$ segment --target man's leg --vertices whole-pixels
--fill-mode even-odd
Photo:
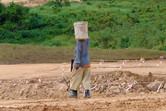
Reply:
[[[90,91],[89,93],[90,89],[90,67],[86,68],[84,68],[83,81],[83,85],[85,89],[85,98],[89,98],[90,96]]]
[[[77,90],[78,90],[80,85],[82,81],[82,78],[84,69],[82,68],[80,68],[77,70],[74,68],[72,72],[72,76],[70,82],[70,89],[71,89],[73,93],[69,95],[68,96],[68,97],[77,98]]]
[[[70,89],[74,90],[78,90],[80,85],[82,81],[82,78],[84,69],[82,68],[80,68],[77,70],[74,68],[72,72],[72,76],[70,82]]]

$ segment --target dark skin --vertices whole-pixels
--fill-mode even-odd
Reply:
[[[75,69],[78,70],[79,68],[79,66],[75,66]]]

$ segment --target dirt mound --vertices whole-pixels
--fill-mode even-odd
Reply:
[[[145,76],[143,76],[126,71],[122,72],[123,71],[113,71],[115,72],[105,73],[107,74],[97,75],[92,77],[92,91],[101,93],[102,94],[107,96],[111,96],[117,94],[135,93],[142,93],[159,92],[164,92],[166,91],[165,87],[166,89],[165,79],[163,78],[154,77],[150,72],[149,75]]]
[[[26,106],[20,107],[14,108],[16,107],[10,108],[1,108],[1,111],[36,111],[34,110],[41,111],[70,111],[76,109],[74,108],[70,105],[62,106],[55,105],[55,106],[41,105],[37,105],[35,106]]]
[[[91,91],[94,93],[99,93],[104,95],[109,96],[120,94],[133,93],[141,93],[160,92],[165,92],[166,90],[166,83],[164,78],[155,77],[150,73],[146,76],[142,76],[127,71],[121,72],[123,71],[116,71],[108,73],[102,74],[92,76],[91,81]],[[69,83],[70,78],[68,77],[64,77],[48,80],[49,79],[43,80],[41,82],[40,77],[38,78],[34,78],[26,80],[6,80],[0,81],[0,99],[46,99],[65,98],[68,93]],[[83,94],[84,90],[81,86],[79,92]]]
[[[0,84],[0,99],[32,99],[38,99],[53,98],[51,99],[58,98],[63,98],[62,93],[66,93],[66,91],[68,88],[65,84],[58,81],[40,81],[39,79],[35,78],[36,79],[24,80],[18,80],[8,81],[4,81],[1,83]]]

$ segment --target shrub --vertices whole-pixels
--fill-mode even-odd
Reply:
[[[53,6],[52,9],[53,9],[55,13],[59,13],[61,10],[61,8],[56,6]]]
[[[99,42],[97,41],[92,41],[90,45],[92,47],[99,47]]]
[[[88,1],[88,2],[85,3],[88,5],[92,5],[92,3]]]
[[[43,23],[41,16],[40,18],[38,14],[32,14],[34,13],[30,14],[29,12],[29,8],[18,5],[17,5],[12,2],[1,14],[0,12],[0,18],[1,22],[0,23],[1,25],[6,24],[6,26],[12,27],[8,24],[11,23],[9,24],[13,24],[15,25],[15,29],[26,29],[39,28]]]
[[[71,2],[71,3],[66,0],[63,3],[62,0],[49,1],[45,6],[36,7],[33,9],[17,5],[13,3],[6,7],[0,3],[0,34],[1,42],[20,43],[29,43],[43,44],[39,42],[44,42],[48,39],[54,39],[55,35],[65,35],[74,36],[73,33],[74,32],[73,23],[79,21],[88,21],[88,28],[89,34],[95,36],[91,38],[91,47],[110,48],[114,49],[117,48],[129,48],[127,47],[136,48],[155,48],[164,50],[166,39],[165,35],[166,33],[166,27],[165,22],[166,16],[164,16],[166,12],[164,1],[165,0],[161,0],[157,2],[148,0],[147,1],[141,0],[136,1],[126,0],[122,1],[116,0],[84,0],[84,2],[79,3],[75,2]],[[60,45],[61,41],[59,42],[55,41],[55,43],[51,42],[51,44],[48,43],[47,45],[53,45],[58,44]],[[62,43],[69,45],[67,40],[66,43]],[[63,39],[70,40],[67,37]]]
[[[166,51],[166,45],[164,45],[164,51]]]
[[[6,7],[0,2],[0,13],[4,11]]]
[[[110,48],[109,40],[112,39],[108,36],[103,36],[105,37],[101,37],[100,40],[103,46],[103,48]]]
[[[0,29],[0,41],[3,41],[5,39],[13,39],[14,36],[13,33],[12,33],[9,31],[5,29]]]
[[[2,25],[2,28],[6,29],[12,32],[17,28],[17,25],[9,21],[6,21],[5,24]]]
[[[48,45],[50,46],[62,46],[62,44],[60,40],[55,40],[57,41],[53,41],[53,42]]]
[[[121,36],[120,44],[121,48],[128,48],[130,45],[129,37],[127,36],[123,36],[122,38]]]
[[[17,5],[12,2],[7,8],[5,12],[4,10],[4,16],[6,16],[6,20],[17,23],[19,23],[27,17],[29,13],[29,8],[18,5]]]
[[[63,7],[62,1],[61,0],[57,0],[55,1],[50,1],[45,4],[48,6],[52,6],[59,7]]]
[[[69,6],[70,8],[71,5],[69,1],[70,0],[64,0],[64,6]]]

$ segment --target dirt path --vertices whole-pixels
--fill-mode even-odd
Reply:
[[[6,5],[7,5],[11,2],[13,1],[14,2],[17,4],[22,5],[28,7],[33,7],[44,4],[45,3],[51,0],[1,0],[1,2],[5,4]],[[82,2],[79,0],[69,0],[71,1]]]
[[[119,95],[116,95],[109,97],[96,93],[92,92],[92,98],[88,99],[84,99],[82,93],[79,93],[79,99],[70,99],[65,96],[70,92],[64,93],[60,91],[55,89],[54,92],[59,94],[61,96],[53,99],[44,98],[42,99],[22,99],[24,98],[9,100],[11,99],[0,99],[0,111],[35,111],[33,110],[42,111],[56,111],[54,110],[61,111],[86,111],[84,110],[91,111],[166,111],[166,92],[159,93],[155,93],[155,92],[147,94],[145,93],[131,93]],[[70,76],[69,68],[70,70],[70,63],[63,63],[61,64],[28,64],[6,65],[0,65],[0,80],[4,80],[6,79],[11,81],[14,79],[27,79],[36,77],[40,75],[44,81],[48,81],[58,79],[58,77],[62,77],[62,69],[64,68],[65,73],[64,74],[65,78]],[[155,76],[165,77],[166,73],[166,60],[162,60],[162,63],[157,67],[155,66],[161,62],[160,60],[154,60],[152,61],[146,61],[139,66],[140,62],[138,61],[128,61],[122,66],[124,67],[120,69],[124,61],[115,62],[109,63],[111,62],[104,62],[99,67],[99,63],[92,63],[91,70],[91,75],[101,74],[114,71],[130,71],[142,75],[148,75],[150,71]],[[20,85],[19,88],[34,87],[41,87],[40,84],[33,84],[38,86],[32,86],[30,83],[29,86],[25,85],[25,87]],[[6,87],[10,94],[10,88],[17,87],[14,85],[12,86]],[[34,88],[32,91],[33,92]]]
[[[113,97],[100,97],[96,96],[92,98],[88,99],[82,99],[84,98],[78,99],[68,99],[68,98],[61,100],[21,100],[5,101],[1,101],[0,106],[1,111],[27,111],[31,110],[44,111],[56,111],[54,110],[61,111],[86,111],[84,110],[93,111],[165,111],[166,109],[166,94],[145,94],[143,95],[134,94],[130,95],[126,95]]]
[[[70,75],[69,69],[70,71],[70,63],[63,63],[61,64],[27,64],[9,65],[0,65],[0,78],[3,79],[22,78],[30,78],[35,77],[39,75],[48,76],[61,76],[62,72],[62,66],[64,69],[66,77]],[[91,66],[92,66],[91,71],[93,75],[96,74],[107,72],[116,71],[116,70],[127,71],[131,71],[131,72],[143,75],[145,75],[149,74],[149,72],[153,73],[154,75],[165,76],[166,72],[166,60],[163,60],[159,67],[156,67],[156,65],[160,63],[160,60],[155,60],[151,61],[146,61],[138,67],[138,65],[141,63],[138,61],[127,61],[121,70],[120,67],[122,65],[123,61],[115,62],[105,62],[98,68],[97,68],[99,63],[92,63]]]

